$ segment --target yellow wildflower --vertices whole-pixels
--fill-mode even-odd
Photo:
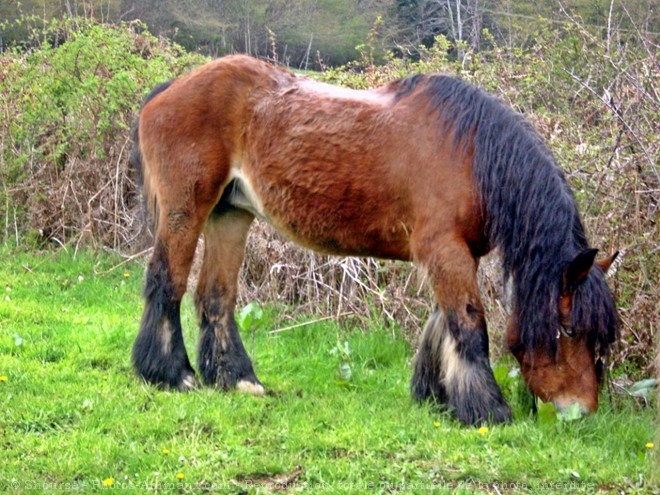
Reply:
[[[180,472],[176,475],[178,480],[183,480],[184,478],[184,474],[181,472]]]
[[[436,428],[440,427],[441,423],[437,421],[433,424]]]
[[[8,377],[6,375],[2,375],[1,377],[0,375],[0,382],[6,382],[8,381]]]
[[[169,449],[165,448],[164,450],[163,448],[162,454],[164,455],[168,455],[172,452]]]
[[[645,443],[647,444],[645,445],[647,449],[651,449],[654,448],[654,444],[651,442],[647,442],[649,443]]]
[[[129,278],[130,274],[129,272],[124,272],[124,278]]]
[[[103,486],[106,487],[111,487],[114,483],[114,478],[110,477],[103,480]]]
[[[483,426],[478,429],[478,433],[483,436],[484,435],[486,435],[489,431],[488,427],[484,426]]]

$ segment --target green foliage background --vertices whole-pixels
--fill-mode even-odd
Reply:
[[[203,61],[202,57],[188,54],[178,46],[156,38],[147,32],[140,22],[115,26],[78,18],[68,18],[62,21],[52,20],[43,26],[30,28],[31,43],[39,48],[26,51],[17,47],[0,54],[0,94],[4,119],[0,125],[0,175],[4,238],[11,237],[12,223],[16,242],[21,237],[34,240],[49,238],[63,244],[80,237],[86,242],[117,245],[123,225],[132,222],[112,204],[119,199],[130,203],[137,192],[125,170],[129,142],[128,135],[145,89],[178,75]],[[116,225],[100,234],[96,224]],[[34,27],[34,20],[22,20],[30,25]]]
[[[148,25],[151,33],[169,38],[189,50],[215,56],[238,52],[274,58],[294,68],[332,66],[345,63],[358,57],[357,46],[365,42],[371,27],[378,18],[383,20],[376,39],[377,53],[382,57],[390,48],[400,54],[417,56],[418,45],[431,46],[436,35],[443,35],[455,42],[465,41],[472,50],[482,49],[485,41],[481,29],[488,29],[499,43],[510,47],[534,44],[538,18],[546,19],[558,26],[575,20],[606,35],[610,30],[616,30],[632,39],[639,33],[660,32],[660,14],[653,0],[565,0],[559,1],[531,0],[177,0],[6,0],[0,4],[0,18],[11,22],[0,31],[0,45],[24,44],[29,30],[23,25],[12,23],[26,15],[47,19],[77,16],[109,22],[140,20]]]

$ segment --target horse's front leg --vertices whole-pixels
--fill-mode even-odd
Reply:
[[[204,383],[218,386],[225,390],[236,389],[261,396],[265,391],[255,374],[252,364],[243,344],[234,319],[234,312],[236,301],[238,276],[244,255],[244,251],[248,230],[253,218],[251,214],[239,209],[231,209],[220,214],[212,215],[207,222],[204,232],[205,241],[204,258],[196,294],[196,303],[201,331],[199,347],[199,367]]]
[[[512,415],[495,380],[490,364],[488,338],[483,306],[479,296],[476,278],[477,263],[465,245],[448,240],[433,244],[441,247],[438,252],[420,259],[428,271],[438,303],[425,328],[415,361],[415,367],[411,385],[412,395],[419,400],[433,399],[448,406],[460,421],[466,424],[477,424],[485,422],[499,423],[510,420]]]

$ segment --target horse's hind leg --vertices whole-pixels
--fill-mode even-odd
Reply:
[[[156,241],[153,254],[147,269],[144,287],[145,306],[138,336],[133,347],[133,365],[138,374],[151,383],[184,390],[194,387],[194,371],[189,361],[183,340],[180,318],[180,303],[185,291],[185,285],[197,239],[196,235],[184,245],[177,243],[174,249],[174,244],[160,238]]]
[[[192,388],[195,383],[195,374],[188,357],[183,339],[180,317],[180,304],[186,289],[188,277],[198,239],[212,202],[207,201],[205,205],[197,198],[163,187],[159,199],[159,218],[153,254],[147,268],[143,293],[145,304],[139,332],[133,347],[132,358],[136,373],[153,384],[184,390]],[[183,180],[169,182],[181,186]]]
[[[488,338],[483,308],[479,295],[476,278],[477,264],[467,246],[450,239],[427,243],[436,247],[435,252],[419,258],[428,270],[438,304],[425,328],[416,358],[411,387],[413,396],[419,400],[431,399],[447,404],[452,412],[465,424],[476,424],[489,421],[496,423],[511,420],[511,412],[495,380],[489,361]]]
[[[244,256],[245,245],[248,231],[254,217],[250,213],[230,207],[209,217],[204,232],[205,244],[204,259],[196,293],[196,302],[201,331],[198,356],[200,373],[204,382],[209,385],[215,385],[227,390],[235,388],[258,395],[265,393],[263,387],[255,375],[252,364],[243,344],[234,319],[234,311],[237,293],[237,283],[239,272]]]

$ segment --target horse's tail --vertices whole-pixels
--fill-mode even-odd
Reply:
[[[143,209],[145,216],[143,224],[146,231],[149,226],[155,229],[157,223],[158,213],[158,208],[155,191],[151,190],[143,158],[139,140],[139,127],[140,119],[139,115],[133,127],[131,136],[133,144],[129,160],[129,166],[135,173],[138,183],[142,190],[143,205]],[[141,107],[142,108],[156,96],[166,90],[172,84],[173,80],[170,80],[155,87],[147,96],[144,100]],[[150,226],[146,220],[150,214],[152,219],[152,223]]]

